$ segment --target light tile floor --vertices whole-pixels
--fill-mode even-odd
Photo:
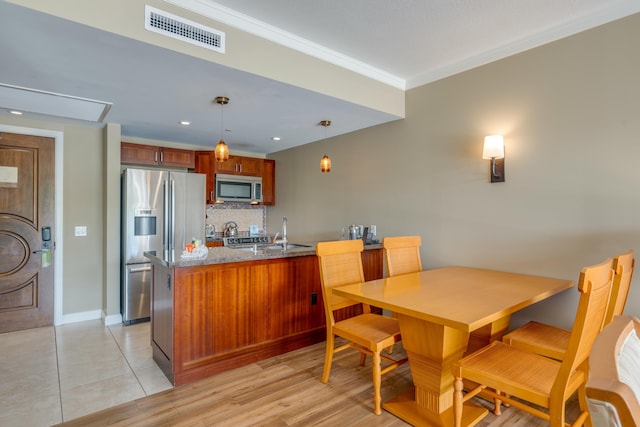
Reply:
[[[101,319],[53,327],[47,327],[4,334],[0,335],[0,426],[6,427],[13,426],[26,427],[49,426],[171,388],[171,384],[152,359],[149,322],[126,326],[120,325],[104,326]]]

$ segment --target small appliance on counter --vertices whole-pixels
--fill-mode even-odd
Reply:
[[[234,237],[238,235],[238,224],[232,221],[230,221],[224,224],[224,236],[227,237]]]
[[[361,231],[360,227],[363,227],[353,224],[349,226],[349,240],[355,240],[359,239],[361,235]]]
[[[367,226],[351,224],[348,229],[349,233],[348,237],[350,241],[351,240],[355,240],[362,239],[364,244],[368,244],[379,243],[379,241],[372,240],[376,233],[376,226],[374,225]]]

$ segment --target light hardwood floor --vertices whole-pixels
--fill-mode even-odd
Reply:
[[[206,380],[173,389],[152,361],[149,344],[149,324],[103,327],[98,320],[50,328],[45,328],[0,335],[0,408],[0,426],[47,426],[64,421],[63,426],[361,426],[404,426],[408,425],[385,411],[379,416],[373,414],[372,390],[370,361],[363,367],[358,366],[359,353],[347,351],[336,354],[329,384],[320,383],[324,354],[324,343],[318,344],[214,376]],[[549,424],[514,408],[506,408],[500,417],[489,414],[479,426],[545,426]],[[406,364],[383,376],[382,390],[383,402],[411,387],[410,367]],[[395,344],[394,357],[403,355],[401,344]],[[478,399],[479,404],[490,405]]]

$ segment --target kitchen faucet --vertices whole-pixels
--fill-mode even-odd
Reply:
[[[287,237],[287,220],[286,216],[283,216],[282,225],[282,237],[281,239],[277,239],[279,232],[275,234],[274,240],[274,244],[277,244],[282,245],[284,251],[285,249],[286,251],[288,242]]]

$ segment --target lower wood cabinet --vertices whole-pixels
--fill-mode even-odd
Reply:
[[[302,256],[275,259],[189,267],[177,267],[164,272],[162,266],[154,265],[154,279],[152,300],[152,343],[154,358],[170,380],[177,386],[201,379],[223,371],[245,365],[322,341],[326,339],[325,318],[317,256]],[[362,253],[367,280],[382,277],[382,249],[372,249]],[[170,302],[166,297],[168,283],[172,284]],[[166,313],[171,313],[173,320],[170,326],[167,322]],[[167,338],[167,328],[170,328],[171,339]]]

